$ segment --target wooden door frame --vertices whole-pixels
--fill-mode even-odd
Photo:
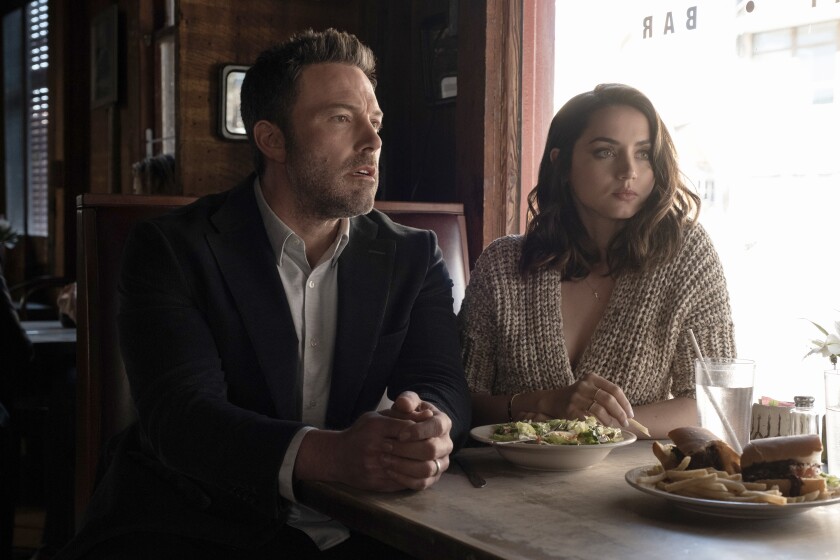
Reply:
[[[486,245],[498,237],[524,231],[525,197],[535,183],[539,161],[553,106],[553,47],[554,3],[542,0],[471,0],[460,4],[458,56],[459,95],[456,119],[457,155],[456,181],[459,199],[464,202],[467,221],[471,266]]]

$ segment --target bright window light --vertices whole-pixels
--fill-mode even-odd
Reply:
[[[763,395],[792,401],[794,395],[811,394],[822,404],[822,370],[830,368],[827,358],[813,357],[803,360],[812,339],[821,335],[806,318],[833,330],[834,321],[840,321],[840,226],[840,133],[840,4],[833,2],[747,2],[642,0],[560,0],[556,2],[555,68],[555,110],[571,97],[604,82],[621,82],[638,88],[651,98],[675,139],[683,170],[703,201],[701,221],[712,236],[724,265],[731,298],[739,356],[757,361],[756,398]]]

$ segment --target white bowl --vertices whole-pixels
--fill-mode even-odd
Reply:
[[[623,431],[624,440],[619,442],[602,444],[578,445],[541,445],[529,443],[502,443],[493,441],[490,437],[495,429],[495,425],[487,425],[474,428],[470,431],[470,435],[477,440],[492,445],[502,457],[514,464],[529,469],[557,471],[576,470],[587,468],[601,461],[615,448],[627,445],[637,440],[636,435],[628,431]]]

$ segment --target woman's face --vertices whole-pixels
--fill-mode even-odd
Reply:
[[[651,152],[650,128],[646,117],[638,110],[629,106],[620,105],[604,107],[592,114],[588,125],[574,145],[570,175],[572,194],[579,217],[592,234],[594,228],[608,227],[614,229],[637,213],[651,194],[654,184],[654,175],[650,160]],[[556,157],[556,152],[552,151],[552,162]]]

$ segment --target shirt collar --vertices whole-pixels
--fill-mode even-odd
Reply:
[[[254,188],[257,204],[270,242],[278,264],[282,267],[284,254],[289,253],[289,257],[295,259],[302,259],[306,263],[304,241],[275,214],[266,201],[261,189],[259,177],[254,179]],[[325,261],[328,253],[332,251],[329,257],[331,267],[336,266],[338,259],[349,241],[350,223],[349,218],[342,218],[339,222],[339,227],[335,240],[321,261]]]

